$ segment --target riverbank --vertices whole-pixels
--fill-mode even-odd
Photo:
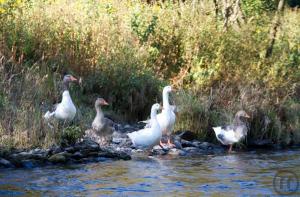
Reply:
[[[178,132],[177,135],[171,136],[176,147],[165,147],[155,146],[150,152],[137,149],[127,144],[126,131],[122,133],[118,132],[114,133],[111,143],[105,146],[101,146],[87,137],[72,145],[67,145],[53,146],[47,149],[38,148],[32,149],[24,149],[0,150],[0,168],[28,168],[43,167],[51,165],[65,165],[85,163],[95,163],[110,160],[129,160],[137,155],[152,156],[165,156],[169,155],[173,157],[178,157],[184,160],[187,157],[192,157],[208,155],[227,155],[228,147],[203,141],[197,140],[192,132],[186,131]],[[267,140],[249,142],[248,148],[241,149],[237,147],[235,152],[244,152],[256,150],[281,150],[291,148],[300,147],[296,145],[287,147],[274,144]],[[129,131],[135,127],[126,126]],[[163,141],[167,141],[163,137]]]

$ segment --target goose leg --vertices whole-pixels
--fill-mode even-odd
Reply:
[[[170,147],[175,147],[175,144],[171,143],[170,136],[168,136],[168,140],[167,145]]]
[[[163,141],[160,140],[159,145],[162,147],[164,147],[165,144],[161,142]]]
[[[167,144],[162,142],[160,139],[159,145],[162,147],[166,146]],[[163,130],[163,133],[166,133],[166,130]]]

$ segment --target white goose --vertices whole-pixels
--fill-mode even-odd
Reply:
[[[48,110],[44,116],[45,120],[48,121],[53,117],[59,120],[68,121],[72,121],[74,118],[76,114],[76,108],[72,100],[68,88],[69,90],[69,83],[72,82],[77,81],[77,79],[71,75],[65,75],[63,79],[63,90],[62,99],[61,103],[55,104],[54,107],[54,111],[51,112],[49,111]]]
[[[168,86],[164,87],[162,95],[163,97],[163,108],[161,113],[157,115],[157,119],[160,126],[162,130],[163,135],[167,135],[168,140],[167,144],[169,145],[167,146],[173,146],[175,145],[170,142],[170,136],[174,128],[176,117],[175,112],[176,106],[172,105],[170,105],[169,100],[169,94],[172,90],[172,88],[171,86]],[[163,143],[161,141],[160,143],[163,147]]]
[[[130,139],[135,147],[145,149],[149,149],[158,144],[159,144],[160,141],[162,136],[162,132],[158,122],[157,119],[157,112],[160,108],[160,106],[157,102],[156,104],[153,104],[151,110],[151,120],[150,127],[148,128],[146,128],[130,133],[127,134]]]
[[[236,113],[234,120],[232,125],[222,126],[217,127],[213,127],[213,129],[217,138],[221,143],[225,145],[229,145],[229,152],[233,151],[232,150],[232,146],[233,144],[238,142],[243,139],[247,135],[248,129],[247,124],[244,118],[250,118],[250,117],[245,111],[241,110]]]

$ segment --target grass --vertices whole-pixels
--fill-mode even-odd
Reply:
[[[97,97],[104,97],[111,105],[107,110],[119,121],[134,122],[147,118],[152,103],[161,101],[161,90],[164,85],[173,84],[181,90],[173,97],[180,110],[175,129],[188,129],[197,133],[200,139],[211,141],[215,140],[211,126],[230,123],[236,111],[243,108],[252,115],[250,139],[270,139],[276,143],[290,144],[299,143],[299,126],[300,42],[299,11],[286,8],[271,58],[265,59],[265,53],[268,43],[270,28],[274,11],[260,9],[258,16],[251,7],[247,9],[246,23],[239,28],[231,27],[225,32],[223,28],[223,19],[221,15],[216,16],[212,1],[203,4],[160,2],[150,5],[140,1],[124,1],[110,0],[100,1],[32,0],[30,1],[5,1],[0,6],[0,21],[2,25],[0,35],[0,127],[1,145],[11,147],[48,146],[59,141],[58,137],[52,134],[42,120],[42,115],[52,104],[60,101],[61,94],[60,81],[64,72],[83,78],[82,86],[75,85],[70,88],[75,103],[79,108],[75,126],[83,131],[89,127],[94,115],[94,102]]]

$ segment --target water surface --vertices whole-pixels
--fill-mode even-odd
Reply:
[[[109,160],[97,163],[84,164],[67,166],[52,166],[40,168],[28,169],[0,169],[0,196],[114,196],[154,196],[196,196],[277,196],[278,194],[274,191],[273,184],[273,179],[277,171],[282,170],[287,170],[294,173],[300,178],[300,149],[296,150],[234,153],[232,154],[189,157],[162,156],[158,157],[135,156],[131,161],[115,161]],[[300,196],[299,188],[298,192],[291,196]]]

